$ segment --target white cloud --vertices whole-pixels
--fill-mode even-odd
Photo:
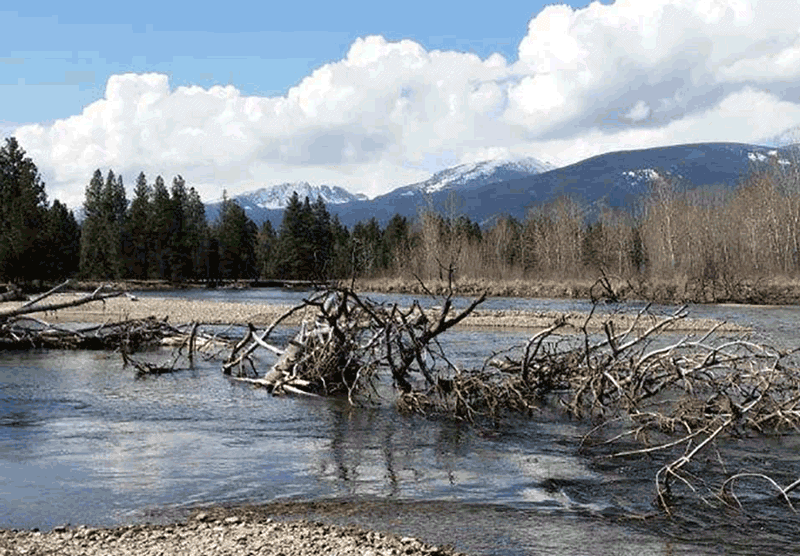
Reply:
[[[651,110],[648,104],[644,101],[640,99],[630,110],[624,117],[635,122],[641,121],[646,119],[651,115]]]
[[[318,68],[281,97],[245,97],[234,87],[171,87],[163,74],[117,75],[108,80],[104,98],[87,106],[81,114],[50,124],[19,127],[15,134],[45,174],[51,196],[75,205],[82,203],[84,187],[95,168],[112,168],[131,185],[139,171],[169,179],[179,172],[207,198],[219,197],[224,187],[231,193],[266,184],[297,180],[340,185],[373,195],[425,177],[446,163],[478,160],[482,157],[528,155],[565,163],[610,150],[709,140],[755,141],[800,124],[800,12],[781,0],[619,0],[608,6],[595,2],[582,9],[550,5],[528,23],[528,33],[519,46],[519,59],[511,64],[496,53],[483,61],[473,54],[427,50],[413,41],[389,42],[377,35],[356,39],[343,59]]]

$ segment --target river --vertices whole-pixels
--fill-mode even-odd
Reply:
[[[48,529],[64,523],[102,525],[181,518],[193,507],[210,504],[339,501],[347,511],[327,515],[328,519],[420,536],[435,543],[446,542],[473,554],[639,554],[783,554],[800,539],[799,519],[786,508],[767,499],[765,512],[721,514],[688,501],[682,514],[670,520],[653,511],[653,467],[645,463],[601,463],[576,449],[588,426],[556,415],[541,415],[487,430],[417,417],[400,417],[390,406],[357,409],[339,401],[279,398],[224,378],[218,361],[200,361],[193,370],[137,379],[116,353],[36,350],[0,354],[0,527]],[[789,347],[795,339],[800,307],[690,307],[691,316],[719,318],[751,326],[756,336]],[[527,332],[516,330],[458,330],[449,332],[445,347],[464,365],[478,364],[492,351],[525,341]],[[743,440],[731,448],[732,457],[773,467],[797,478],[800,474],[798,443],[794,436],[761,441]],[[308,293],[279,290],[189,291],[140,295],[169,295],[249,302],[292,303]],[[586,301],[488,299],[484,309],[584,310]],[[278,332],[285,340],[293,331],[283,328]],[[308,515],[326,517],[317,506]],[[643,521],[629,515],[655,515]]]

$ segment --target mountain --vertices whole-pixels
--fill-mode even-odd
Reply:
[[[484,182],[468,180],[457,187],[435,187],[444,181],[435,177],[446,175],[448,171],[441,172],[425,182],[402,187],[364,203],[343,203],[332,210],[346,226],[374,216],[384,225],[394,213],[413,218],[422,208],[429,207],[444,213],[465,214],[482,225],[488,224],[498,215],[506,214],[522,220],[530,207],[550,202],[563,195],[579,199],[586,204],[589,217],[596,216],[604,205],[632,209],[647,192],[654,177],[670,175],[678,179],[681,184],[690,188],[706,185],[733,187],[751,170],[774,159],[786,164],[797,158],[786,148],[779,149],[757,145],[730,143],[702,143],[606,153],[564,167],[522,176]]]
[[[343,224],[350,227],[359,221],[375,216],[383,226],[395,213],[414,218],[421,208],[428,206],[433,198],[457,198],[464,192],[479,187],[530,176],[553,169],[551,164],[529,157],[514,159],[499,159],[461,165],[443,170],[431,176],[428,180],[398,188],[371,201],[362,195],[353,195],[338,187],[321,186],[326,189],[338,190],[343,193],[331,198],[337,200],[331,202],[322,194],[330,213],[338,215]],[[259,225],[268,218],[276,229],[280,224],[285,203],[279,207],[262,202],[270,196],[272,191],[278,190],[287,202],[295,184],[283,184],[240,195],[233,198],[245,209],[250,217]],[[208,221],[213,221],[218,214],[220,202],[206,206]],[[318,192],[315,188],[309,199],[315,199]],[[307,194],[298,190],[301,199]],[[307,187],[314,188],[302,182]]]
[[[533,159],[488,161],[457,166],[438,172],[425,181],[401,187],[370,200],[361,198],[328,205],[328,210],[347,226],[374,217],[384,226],[395,213],[413,219],[426,207],[448,214],[462,214],[483,225],[489,224],[496,216],[506,214],[522,220],[531,207],[549,202],[565,194],[584,202],[589,216],[596,215],[602,207],[607,206],[632,209],[648,192],[652,180],[659,176],[673,176],[683,187],[692,188],[707,185],[734,187],[752,170],[773,161],[783,164],[791,164],[798,159],[796,146],[778,148],[740,143],[701,143],[605,153],[559,169]],[[268,217],[276,227],[282,219],[282,209],[255,209],[252,203],[247,213],[259,224]]]
[[[440,171],[424,182],[407,186],[403,190],[417,189],[424,194],[431,194],[444,191],[461,190],[530,176],[551,170],[556,168],[549,163],[540,161],[532,157],[509,160],[498,159],[460,165]]]
[[[263,188],[232,197],[247,213],[250,218],[260,225],[272,213],[282,213],[292,195],[296,192],[302,201],[307,196],[312,203],[320,196],[328,207],[342,203],[367,201],[367,196],[353,194],[338,186],[318,185],[311,185],[306,182],[298,182],[294,183],[286,183]],[[218,215],[222,202],[221,200],[206,205],[206,213],[208,221],[215,221]]]

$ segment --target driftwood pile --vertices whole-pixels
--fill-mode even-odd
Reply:
[[[800,373],[793,352],[785,352],[750,341],[746,336],[717,336],[718,326],[701,335],[677,333],[688,314],[685,307],[667,315],[652,315],[646,307],[634,318],[617,319],[627,325],[619,330],[612,315],[603,322],[602,333],[590,332],[591,311],[582,327],[574,327],[562,318],[532,336],[525,344],[491,356],[481,369],[461,369],[449,362],[436,337],[465,318],[484,298],[478,298],[461,311],[453,312],[451,294],[438,309],[424,309],[416,302],[404,309],[395,304],[377,304],[346,289],[324,291],[288,311],[263,332],[251,326],[222,367],[231,378],[263,386],[276,394],[346,395],[352,403],[370,402],[377,393],[381,376],[392,378],[394,401],[401,411],[457,419],[483,426],[513,415],[531,415],[545,407],[558,407],[570,416],[596,425],[581,443],[581,448],[605,459],[638,457],[663,458],[655,474],[657,504],[669,514],[676,485],[723,504],[739,504],[734,487],[744,481],[764,481],[794,510],[790,494],[800,488],[800,480],[780,481],[760,472],[731,470],[722,462],[718,442],[725,438],[800,431]],[[312,309],[312,314],[285,348],[269,344],[268,338],[277,325],[293,312]],[[708,481],[693,468],[699,462],[720,461],[720,480]],[[255,355],[258,349],[270,352],[277,360],[261,374]]]
[[[800,480],[791,478],[784,484],[765,473],[749,470],[732,470],[722,459],[719,442],[725,439],[800,432],[800,373],[794,351],[783,351],[751,341],[745,337],[715,337],[715,328],[700,336],[669,334],[670,329],[687,316],[685,307],[668,316],[655,318],[644,309],[629,327],[618,332],[611,317],[605,322],[603,334],[591,334],[585,330],[568,330],[565,320],[556,320],[552,326],[532,336],[524,345],[489,359],[481,370],[457,371],[425,391],[406,392],[398,401],[401,410],[442,415],[477,423],[496,422],[509,414],[530,414],[544,407],[560,407],[570,416],[597,424],[582,442],[581,448],[604,459],[622,459],[634,457],[663,458],[655,476],[656,497],[659,507],[669,514],[676,485],[713,502],[740,505],[734,487],[743,481],[762,481],[794,510],[789,494],[800,488]],[[707,472],[698,472],[695,463],[707,470],[711,460],[717,467],[717,481],[710,481]]]
[[[131,354],[142,349],[165,344],[178,345],[177,355],[183,355],[188,359],[191,367],[198,342],[202,342],[200,347],[219,344],[218,340],[198,332],[197,323],[181,326],[175,326],[154,317],[110,322],[102,324],[62,326],[45,321],[46,316],[62,309],[97,302],[124,295],[135,301],[135,297],[121,291],[110,291],[108,286],[100,286],[91,293],[68,301],[45,302],[54,294],[68,285],[67,281],[45,293],[32,299],[17,307],[0,311],[0,349],[29,349],[34,348],[119,350],[125,362],[136,368],[138,374],[157,374],[177,370],[177,356],[169,364],[161,365],[136,360]]]
[[[438,336],[462,320],[484,300],[483,295],[461,311],[453,311],[452,294],[447,296],[439,308],[426,311],[416,302],[406,309],[396,304],[381,304],[359,296],[352,289],[342,288],[321,292],[286,312],[264,331],[257,331],[252,325],[245,336],[235,347],[223,367],[223,372],[235,379],[266,387],[275,394],[290,393],[318,396],[345,395],[354,403],[364,403],[377,393],[376,384],[384,370],[400,393],[409,393],[421,387],[425,389],[435,386],[442,369],[452,367],[437,341]],[[284,348],[273,345],[266,340],[278,324],[295,312],[310,309],[313,316],[304,320],[299,332]],[[255,351],[260,348],[278,357],[277,361],[260,375],[255,363]]]

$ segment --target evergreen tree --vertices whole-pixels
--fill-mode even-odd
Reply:
[[[109,264],[109,274],[103,277],[118,279],[124,275],[123,251],[123,233],[127,208],[127,201],[122,176],[115,176],[113,171],[109,170],[103,192],[103,205],[105,224],[103,238]]]
[[[257,274],[255,250],[256,239],[258,228],[239,205],[225,196],[216,229],[216,238],[218,243],[219,263],[219,274],[221,278],[229,279],[254,278]]]
[[[384,267],[382,265],[385,260],[382,242],[382,231],[375,217],[373,217],[366,222],[358,222],[354,227],[351,235],[351,239],[353,247],[354,267],[358,274],[363,275],[369,275]]]
[[[312,246],[311,259],[311,269],[317,279],[324,280],[330,277],[332,270],[330,267],[332,254],[332,239],[331,220],[325,204],[321,197],[318,197],[316,201],[311,207],[311,222],[310,237]]]
[[[170,249],[171,245],[172,213],[172,206],[169,193],[162,177],[157,175],[153,188],[152,215],[152,223],[151,228],[154,240],[152,243],[151,276],[160,279],[168,279],[171,275],[170,262],[171,258]]]
[[[124,235],[125,254],[128,271],[128,276],[138,279],[146,279],[149,275],[153,236],[152,229],[152,189],[148,183],[144,173],[140,173],[137,179],[133,198],[128,213],[126,229]]]
[[[591,272],[604,271],[608,266],[608,262],[605,257],[605,248],[607,241],[602,224],[599,221],[588,225],[583,236],[581,251],[583,265]]]
[[[104,277],[108,274],[110,266],[106,258],[106,254],[102,240],[105,225],[102,199],[104,182],[101,170],[97,168],[86,188],[84,204],[84,218],[81,236],[80,267],[81,274],[88,277]]]
[[[395,214],[390,220],[382,234],[382,252],[386,255],[386,259],[382,265],[384,268],[397,270],[408,260],[410,245],[410,227],[407,218]]]
[[[330,278],[346,278],[351,276],[353,272],[351,256],[352,252],[349,230],[339,221],[338,215],[334,215],[331,221],[331,267]]]
[[[201,278],[205,276],[208,245],[208,228],[205,211],[205,207],[198,193],[193,186],[188,191],[184,212],[185,236],[187,246],[190,252],[190,271],[189,276],[193,278]]]
[[[294,192],[285,208],[278,236],[278,254],[276,268],[278,277],[286,279],[300,279],[305,271],[306,252],[308,243],[306,223],[303,213],[303,205],[300,201],[298,194]]]
[[[81,245],[81,272],[90,277],[118,279],[122,277],[124,268],[123,257],[123,233],[127,208],[127,203],[122,176],[116,176],[110,169],[104,183],[100,170],[98,169],[87,187],[84,206],[85,216]]]
[[[34,163],[19,145],[15,138],[6,138],[4,146],[0,150],[0,279],[15,281],[24,281],[36,278],[39,271],[39,253],[42,248],[43,238],[42,231],[46,213],[47,201],[43,182]]]
[[[276,276],[277,237],[277,235],[270,221],[266,219],[260,229],[257,238],[257,245],[256,249],[257,265],[260,277],[269,278]]]
[[[63,204],[56,199],[46,213],[45,238],[45,247],[42,259],[43,277],[50,279],[63,279],[74,275],[79,270],[80,244],[80,228],[72,212]]]
[[[170,202],[169,247],[170,279],[175,282],[183,280],[191,276],[192,256],[192,248],[188,240],[186,216],[185,212],[188,207],[188,195],[183,178],[179,175],[173,179]]]

